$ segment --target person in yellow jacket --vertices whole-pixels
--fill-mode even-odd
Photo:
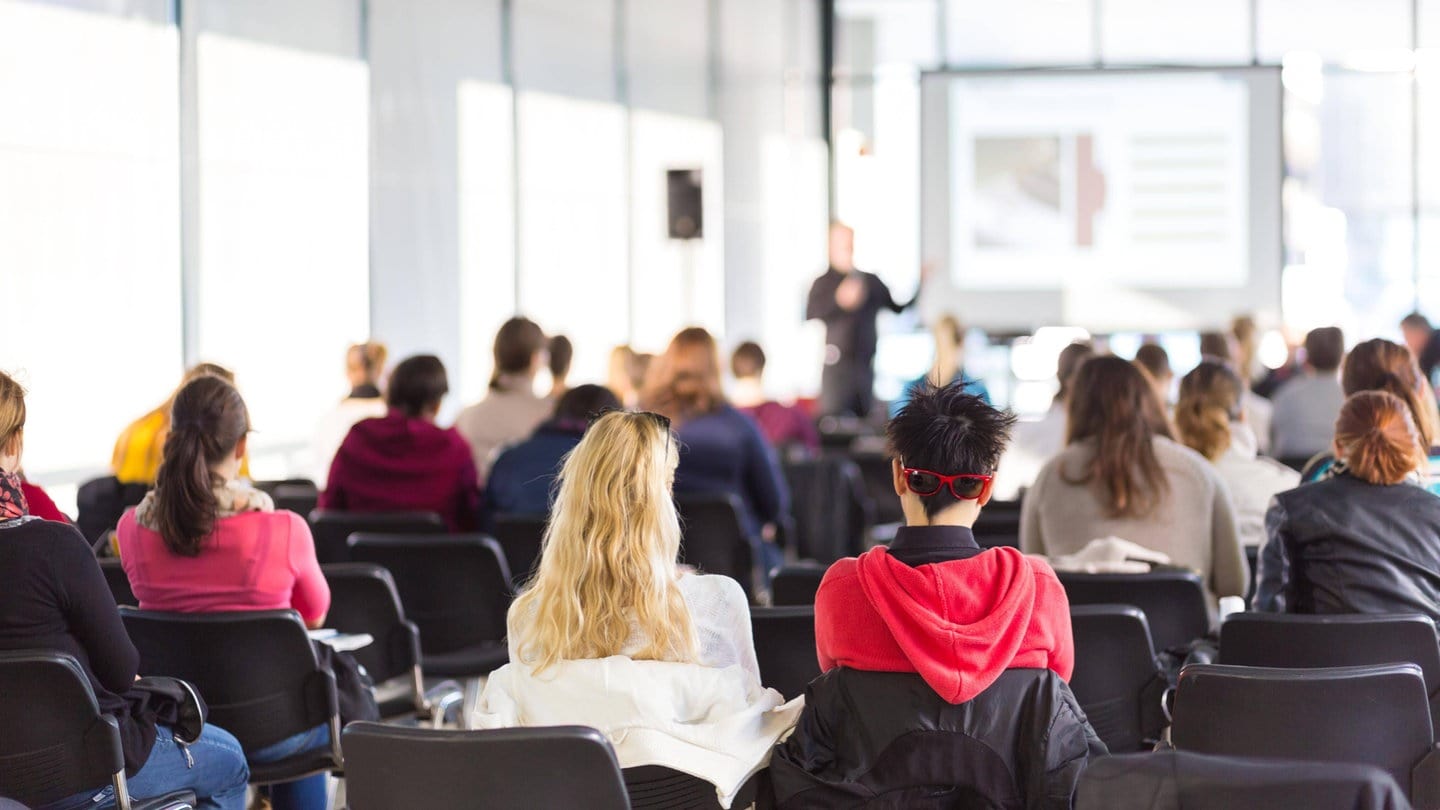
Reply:
[[[171,409],[174,397],[173,393],[163,404],[131,423],[117,439],[112,458],[112,471],[121,484],[134,484],[153,485],[161,462],[164,443],[169,431]],[[235,375],[229,370],[213,363],[200,363],[187,371],[176,392],[187,383],[202,376],[217,376],[233,384]],[[242,461],[240,477],[249,478],[248,461]]]

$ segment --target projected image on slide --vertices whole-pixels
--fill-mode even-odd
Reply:
[[[1082,77],[955,80],[951,88],[951,272],[960,289],[1144,288],[1243,287],[1248,279],[1249,222],[1248,171],[1248,98],[1245,84],[1203,75],[1088,80]]]

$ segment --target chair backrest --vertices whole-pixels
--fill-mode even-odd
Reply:
[[[496,517],[494,523],[494,537],[504,553],[513,581],[517,586],[529,579],[534,572],[539,560],[541,548],[548,520],[546,515],[501,514]]]
[[[122,566],[120,558],[110,557],[103,557],[97,559],[113,597],[117,605],[138,606],[138,600],[134,594],[127,575]]]
[[[781,465],[791,493],[794,527],[792,547],[799,557],[827,563],[863,552],[866,533],[873,522],[874,506],[866,489],[862,472],[853,461],[839,454],[786,461]]]
[[[1272,810],[1276,808],[1304,808],[1308,810],[1410,810],[1405,792],[1388,773],[1373,766],[1344,763],[1325,763],[1215,756],[1175,751],[1105,757],[1091,760],[1080,779],[1075,794],[1075,810],[1109,810],[1139,808],[1158,810]]]
[[[905,519],[898,496],[895,495],[891,461],[887,453],[881,451],[851,450],[850,457],[860,470],[865,489],[874,507],[873,518],[875,524],[903,523]]]
[[[387,810],[404,807],[483,807],[495,810],[530,810],[549,807],[584,807],[596,810],[625,810],[629,807],[619,766],[609,742],[595,729],[576,726],[516,728],[476,731],[431,730],[358,722],[345,728],[343,739],[346,761],[346,792],[350,810]]]
[[[348,543],[350,535],[358,533],[427,534],[444,534],[447,528],[442,518],[434,512],[358,512],[318,509],[309,513],[308,520],[314,539],[318,561],[323,563],[351,562]]]
[[[787,700],[803,695],[809,682],[820,675],[816,646],[814,605],[786,607],[757,607],[750,609],[754,642],[763,685],[780,691]]]
[[[319,492],[313,483],[307,481],[303,483],[280,483],[270,492],[276,510],[286,510],[302,516],[307,516],[317,508]]]
[[[772,604],[776,606],[814,606],[817,592],[825,573],[828,569],[828,565],[811,560],[781,566],[772,573],[771,582]]]
[[[77,495],[77,509],[76,526],[91,543],[95,543],[107,532],[115,528],[127,507],[138,505],[150,487],[144,484],[121,484],[115,476],[107,476],[87,481],[80,486]]]
[[[1433,747],[1433,735],[1422,673],[1414,664],[1308,669],[1278,669],[1203,664],[1187,666],[1179,675],[1171,734],[1175,749],[1200,753],[1248,757],[1290,758],[1315,762],[1347,762],[1374,765],[1388,772],[1401,786],[1411,785],[1411,771]]]
[[[141,672],[180,677],[196,686],[209,707],[209,722],[230,731],[247,751],[262,748],[317,726],[330,723],[339,715],[334,674],[319,666],[312,643],[298,615],[290,610],[189,614],[120,609],[126,630],[141,654]]]
[[[375,642],[351,653],[378,683],[403,675],[409,675],[420,662],[419,628],[405,618],[400,596],[390,573],[380,566],[368,563],[335,563],[321,566],[331,592],[331,602],[325,625],[343,633],[371,635]]]
[[[1238,613],[1230,616],[1221,626],[1219,663],[1258,667],[1306,668],[1369,665],[1403,662],[1413,663],[1420,668],[1432,703],[1440,689],[1440,646],[1437,642],[1435,624],[1430,617],[1418,614],[1344,615],[1309,615],[1254,613]]]
[[[0,735],[0,794],[36,807],[87,790],[104,788],[125,767],[116,719],[101,713],[84,671],[72,657],[55,652],[37,651],[0,652],[0,714],[4,719],[4,733]]]
[[[1019,548],[1021,501],[991,501],[982,509],[973,527],[973,532],[978,544],[984,548],[1003,546]]]
[[[1156,740],[1165,723],[1160,704],[1164,691],[1164,677],[1154,651],[1145,615],[1131,605],[1073,605],[1070,610],[1075,652],[1075,665],[1070,687],[1097,733],[1111,752],[1141,751],[1147,740]]]
[[[649,765],[627,768],[622,771],[631,809],[636,810],[718,810],[721,808],[715,784],[695,776],[663,766]],[[732,807],[748,807],[752,801],[753,782],[744,787],[732,803]]]
[[[476,534],[443,535],[425,534],[418,535],[363,533],[351,537],[351,553],[356,561],[377,564],[391,573],[408,617],[419,628],[422,650],[427,654],[444,654],[505,638],[506,616],[512,593],[510,572],[499,545],[492,538]]]
[[[1145,614],[1156,650],[1181,647],[1210,632],[1211,619],[1203,585],[1198,575],[1188,571],[1157,571],[1143,574],[1096,574],[1057,572],[1071,604],[1128,604],[1138,608]]]
[[[750,541],[741,521],[742,508],[738,498],[729,494],[677,494],[675,500],[680,516],[683,535],[680,554],[681,562],[694,566],[706,573],[728,576],[738,581],[748,596],[752,593],[753,557]]]

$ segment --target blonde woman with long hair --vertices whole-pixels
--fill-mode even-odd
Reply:
[[[473,720],[476,727],[577,724],[595,726],[610,737],[623,768],[657,763],[711,780],[726,805],[750,775],[767,763],[771,745],[793,724],[800,708],[760,685],[745,595],[737,582],[726,577],[688,573],[676,565],[681,532],[671,493],[679,452],[667,418],[657,414],[612,412],[595,421],[564,463],[537,572],[512,605],[508,616],[509,664],[491,675]]]

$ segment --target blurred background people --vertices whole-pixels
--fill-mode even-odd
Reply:
[[[321,490],[325,488],[329,468],[336,452],[353,425],[364,419],[384,416],[387,410],[381,387],[388,352],[384,344],[371,341],[350,346],[346,353],[345,369],[350,391],[334,408],[320,419],[316,427],[312,445],[315,467],[312,479]]]
[[[1324,451],[1329,447],[1335,419],[1344,399],[1337,373],[1344,356],[1344,343],[1342,331],[1335,327],[1322,327],[1310,331],[1305,337],[1304,348],[1303,374],[1284,383],[1273,396],[1271,453],[1279,459],[1302,459]]]
[[[545,365],[548,341],[539,326],[527,318],[517,317],[509,320],[498,329],[493,346],[494,366],[487,395],[482,400],[463,409],[455,421],[455,428],[471,447],[474,466],[483,483],[497,450],[506,444],[524,439],[553,412],[554,402],[535,393],[535,379],[541,367]]]
[[[820,438],[813,419],[798,405],[786,405],[769,398],[764,390],[763,376],[767,358],[760,344],[746,341],[736,348],[731,357],[731,368],[735,381],[732,402],[739,410],[753,418],[772,446],[783,453],[798,451],[809,454],[817,453],[820,448]]]
[[[557,335],[550,338],[548,342],[548,363],[551,380],[551,388],[547,397],[557,403],[569,388],[569,376],[573,360],[574,348],[569,338],[563,335]]]
[[[950,315],[945,315],[936,321],[931,331],[934,339],[935,354],[931,370],[924,375],[907,383],[900,397],[891,402],[889,410],[892,419],[909,401],[915,392],[927,384],[942,387],[959,382],[967,392],[982,399],[988,405],[991,401],[990,394],[983,381],[965,374],[964,367],[965,332],[958,319]]]
[[[111,462],[112,472],[122,485],[127,484],[153,485],[162,459],[164,443],[170,427],[170,412],[175,392],[164,403],[130,424],[116,441]],[[201,376],[214,375],[234,384],[234,374],[227,369],[213,363],[200,363],[186,372],[176,392],[189,382]],[[242,460],[241,477],[248,477],[248,466]]]

